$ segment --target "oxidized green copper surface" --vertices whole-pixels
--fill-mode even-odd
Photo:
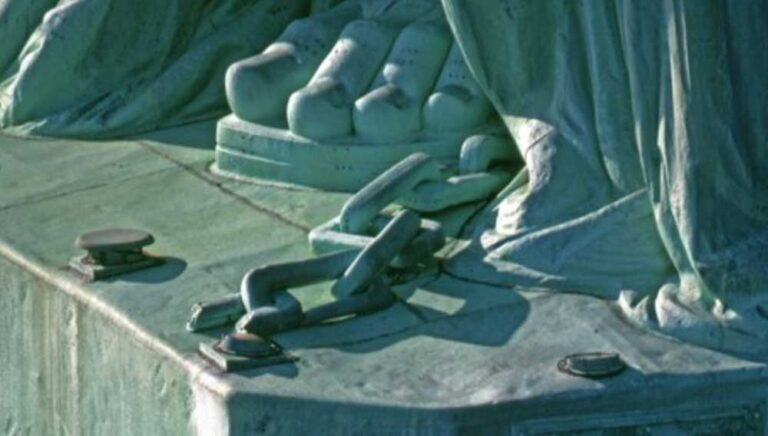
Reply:
[[[766,434],[767,283],[766,134],[768,2],[719,0],[642,2],[530,0],[258,0],[167,0],[0,0],[0,125],[7,133],[97,137],[140,132],[207,118],[224,111],[226,97],[233,114],[219,122],[216,152],[210,123],[105,144],[0,136],[0,381],[0,431],[10,434],[446,434]],[[137,244],[150,241],[146,234],[107,243],[76,239],[90,254],[74,258],[76,235],[103,228],[140,228],[156,236],[155,257],[144,257]],[[264,179],[350,192],[374,180],[353,197],[268,182]],[[236,320],[236,328],[261,336],[231,335],[231,328],[205,328]],[[308,247],[324,251],[345,248],[353,250],[314,258]],[[249,178],[244,183],[220,178],[218,174]],[[71,268],[99,281],[86,284]],[[521,158],[525,168],[509,183]],[[411,210],[391,208],[393,200]]]
[[[255,265],[310,257],[307,231],[334,216],[348,196],[222,180],[206,172],[214,153],[188,140],[207,135],[206,126],[194,126],[150,138],[100,143],[10,138],[0,138],[0,234],[2,309],[0,345],[15,352],[0,354],[0,369],[7,394],[0,395],[0,423],[10,432],[93,434],[179,434],[195,429],[200,434],[287,434],[464,433],[503,434],[540,431],[552,432],[610,426],[629,431],[638,428],[720,428],[758,435],[764,419],[766,369],[762,364],[645,333],[626,324],[606,302],[593,297],[543,292],[533,289],[505,289],[457,280],[435,269],[395,290],[401,300],[385,311],[350,320],[278,334],[273,339],[299,361],[224,375],[197,355],[199,342],[212,342],[227,330],[195,335],[183,329],[193,303],[237,292],[243,273]],[[156,237],[153,252],[171,259],[164,266],[86,285],[61,268],[78,249],[71,243],[83,231],[112,226],[144,228]],[[557,370],[557,362],[569,354],[594,351],[618,352],[629,368],[615,377],[596,380],[572,377]],[[328,284],[297,290],[294,295],[310,308],[331,300]]]

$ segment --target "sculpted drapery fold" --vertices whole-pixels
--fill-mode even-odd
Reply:
[[[768,185],[760,175],[768,171],[768,76],[768,6],[763,2],[712,1],[617,2],[523,1],[475,2],[467,0],[443,0],[445,10],[471,70],[504,119],[527,164],[530,181],[525,189],[512,195],[498,206],[496,223],[482,238],[497,269],[492,281],[507,282],[506,277],[525,276],[530,270],[514,268],[515,263],[535,270],[529,274],[544,282],[548,276],[565,287],[599,289],[609,296],[624,289],[622,304],[630,317],[715,346],[735,347],[742,335],[766,337],[761,297],[768,289],[768,213]]]

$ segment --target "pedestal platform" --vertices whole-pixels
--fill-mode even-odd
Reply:
[[[228,330],[191,334],[184,329],[192,304],[236,292],[243,273],[254,265],[309,257],[307,232],[336,214],[347,195],[223,179],[208,172],[215,152],[194,140],[211,133],[210,125],[185,128],[144,138],[104,143],[0,137],[0,429],[6,434],[148,435],[377,434],[538,434],[765,435],[768,376],[765,361],[750,360],[676,342],[637,330],[623,321],[608,303],[595,298],[526,288],[506,289],[461,281],[434,269],[396,288],[400,301],[385,311],[368,316],[276,335],[274,339],[298,361],[225,375],[198,355],[199,343],[214,341]],[[150,253],[167,259],[162,266],[85,284],[66,268],[68,260],[79,252],[73,243],[79,233],[106,227],[142,228],[155,236]],[[579,378],[559,371],[558,362],[569,354],[596,351],[619,354],[628,368],[615,376],[598,379]],[[307,307],[331,299],[327,285],[301,289],[295,295]]]
[[[264,179],[306,186],[324,190],[353,192],[402,159],[415,152],[424,152],[433,157],[448,168],[456,167],[462,143],[469,136],[466,132],[438,135],[420,134],[404,142],[375,144],[353,136],[323,141],[316,141],[293,134],[285,126],[285,121],[276,121],[259,124],[241,120],[232,114],[219,121],[217,130],[216,163],[213,169],[218,174],[235,178]],[[471,133],[494,133],[500,130],[500,124],[490,124]]]

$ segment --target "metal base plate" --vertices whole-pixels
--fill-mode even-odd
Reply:
[[[72,270],[82,276],[87,281],[93,281],[115,276],[129,273],[165,264],[165,260],[162,258],[147,256],[143,260],[121,265],[104,265],[94,264],[86,261],[88,255],[77,257],[71,259],[69,265]]]
[[[219,120],[217,132],[216,163],[212,170],[223,176],[265,179],[326,190],[353,192],[361,188],[378,175],[412,153],[425,152],[446,166],[456,166],[463,141],[472,134],[501,131],[501,124],[490,123],[471,132],[436,136],[418,135],[408,141],[378,144],[367,142],[355,136],[339,138],[329,141],[316,141],[294,135],[283,126],[251,123],[240,119],[233,114]]]
[[[297,361],[298,357],[289,354],[282,351],[278,354],[271,356],[259,357],[255,358],[239,356],[223,353],[215,349],[212,344],[202,343],[199,346],[199,351],[202,356],[222,370],[226,372],[231,372],[262,367],[270,366]]]

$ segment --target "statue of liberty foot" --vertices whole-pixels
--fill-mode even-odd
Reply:
[[[632,291],[622,292],[618,300],[618,307],[627,320],[638,326],[675,337],[686,342],[690,342],[725,351],[748,355],[765,355],[768,351],[768,299],[763,295],[733,295],[727,302],[722,299],[708,295],[694,277],[683,276],[673,278],[656,292],[648,296],[641,297]]]
[[[494,116],[490,104],[475,82],[449,29],[439,2],[431,0],[400,0],[388,2],[348,1],[328,11],[292,23],[276,41],[260,54],[233,64],[228,71],[226,82],[227,97],[233,114],[220,121],[217,138],[217,170],[223,173],[270,179],[331,190],[354,191],[391,166],[414,152],[425,152],[448,167],[456,166],[462,142],[473,134],[499,132],[501,126]]]

